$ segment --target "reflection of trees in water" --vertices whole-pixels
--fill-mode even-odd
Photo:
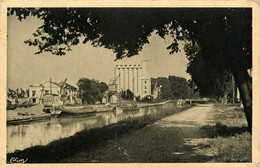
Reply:
[[[20,136],[24,137],[26,135],[26,131],[28,128],[28,126],[26,125],[20,125],[16,126],[12,126],[8,127],[11,128],[11,132],[10,137],[19,136]]]
[[[93,119],[89,119],[85,121],[83,121],[80,123],[78,124],[82,125],[83,129],[82,127],[82,130],[87,129],[88,130],[96,127],[97,122],[98,122],[95,116]]]
[[[102,127],[110,124],[117,123],[118,121],[117,117],[111,112],[105,112],[101,114],[99,114],[101,115],[97,117],[97,122],[98,126],[96,127]]]
[[[40,130],[41,128],[42,133],[45,133],[49,131],[54,131],[55,133],[59,133],[61,131],[62,127],[62,125],[57,121],[51,121],[43,123],[43,127],[40,123],[38,126]]]
[[[67,117],[61,117],[57,119],[56,122],[57,123],[58,123],[63,127],[70,126],[77,123],[82,122],[84,120],[85,122],[86,118],[81,118]],[[55,123],[55,120],[53,120],[53,123]]]
[[[98,122],[96,117],[94,116],[92,117],[78,118],[72,117],[68,117],[60,118],[58,121],[58,122],[63,128],[65,132],[63,133],[66,133],[66,131],[74,131],[78,132],[85,129],[90,129],[96,127],[97,122]]]

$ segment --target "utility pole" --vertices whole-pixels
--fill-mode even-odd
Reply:
[[[52,81],[50,77],[50,94],[52,94],[52,82],[51,84]]]

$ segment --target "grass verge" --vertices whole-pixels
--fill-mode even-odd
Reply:
[[[226,106],[218,105],[216,109],[214,116],[215,126],[205,126],[201,128],[212,138],[204,140],[202,145],[207,146],[201,149],[200,152],[210,154],[215,157],[214,158],[213,162],[252,162],[252,138],[250,134],[247,130],[247,125],[245,116],[242,108],[238,107],[230,106]]]

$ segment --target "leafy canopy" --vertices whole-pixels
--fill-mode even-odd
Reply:
[[[193,89],[189,87],[188,82],[185,78],[174,76],[170,76],[168,77],[169,78],[165,77],[152,78],[151,81],[152,92],[156,86],[157,87],[161,86],[161,89],[160,98],[165,99],[173,99],[188,98],[192,98],[194,94],[194,90]]]
[[[103,95],[103,94],[108,88],[107,84],[103,82],[99,83],[99,81],[92,79],[84,78],[80,78],[77,83],[77,85],[79,88],[78,93],[78,97],[83,100],[83,103],[94,104],[102,99]]]
[[[239,57],[247,68],[251,68],[251,53],[252,9],[248,8],[13,8],[8,10],[8,15],[15,13],[20,21],[31,15],[43,20],[43,25],[39,27],[33,35],[36,38],[27,40],[24,42],[39,48],[38,54],[44,52],[50,52],[57,55],[64,55],[67,51],[71,51],[71,46],[79,44],[81,42],[85,43],[90,42],[95,47],[99,46],[114,50],[117,59],[137,55],[142,49],[143,45],[149,43],[148,38],[154,30],[160,37],[170,34],[172,38],[172,43],[168,47],[170,53],[179,52],[178,40],[189,40],[193,45],[196,41],[202,49],[203,56],[216,61],[216,64],[221,64],[223,59],[228,59],[227,64],[231,61],[230,57],[235,57],[232,55],[239,55]]]
[[[221,66],[216,66],[208,60],[204,58],[199,54],[201,54],[199,48],[197,44],[192,45],[188,44],[186,44],[184,48],[186,55],[189,60],[189,63],[188,63],[186,72],[190,74],[191,78],[191,84],[195,83],[197,87],[197,89],[200,93],[201,96],[212,97],[222,97],[225,95],[223,94],[228,94],[232,89],[232,77],[231,72],[224,69],[223,70]]]

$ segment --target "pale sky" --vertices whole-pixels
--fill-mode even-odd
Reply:
[[[7,72],[7,88],[28,88],[30,84],[37,85],[48,81],[51,77],[53,81],[59,82],[67,78],[67,82],[75,86],[78,80],[78,79],[84,77],[97,80],[108,83],[111,77],[112,79],[114,75],[114,67],[116,63],[125,62],[148,60],[148,71],[150,77],[167,77],[171,75],[183,77],[187,79],[191,77],[185,72],[188,61],[186,58],[184,51],[170,55],[169,54],[169,50],[166,49],[170,42],[170,38],[163,39],[154,34],[149,38],[150,44],[145,45],[139,55],[114,62],[116,56],[112,51],[104,48],[94,47],[89,44],[82,44],[72,47],[72,51],[67,53],[65,56],[56,56],[49,53],[45,53],[38,55],[33,54],[38,51],[36,47],[24,44],[24,40],[29,39],[33,39],[32,33],[41,25],[41,20],[31,17],[21,22],[14,16],[8,16],[8,38],[7,45],[8,43]]]

